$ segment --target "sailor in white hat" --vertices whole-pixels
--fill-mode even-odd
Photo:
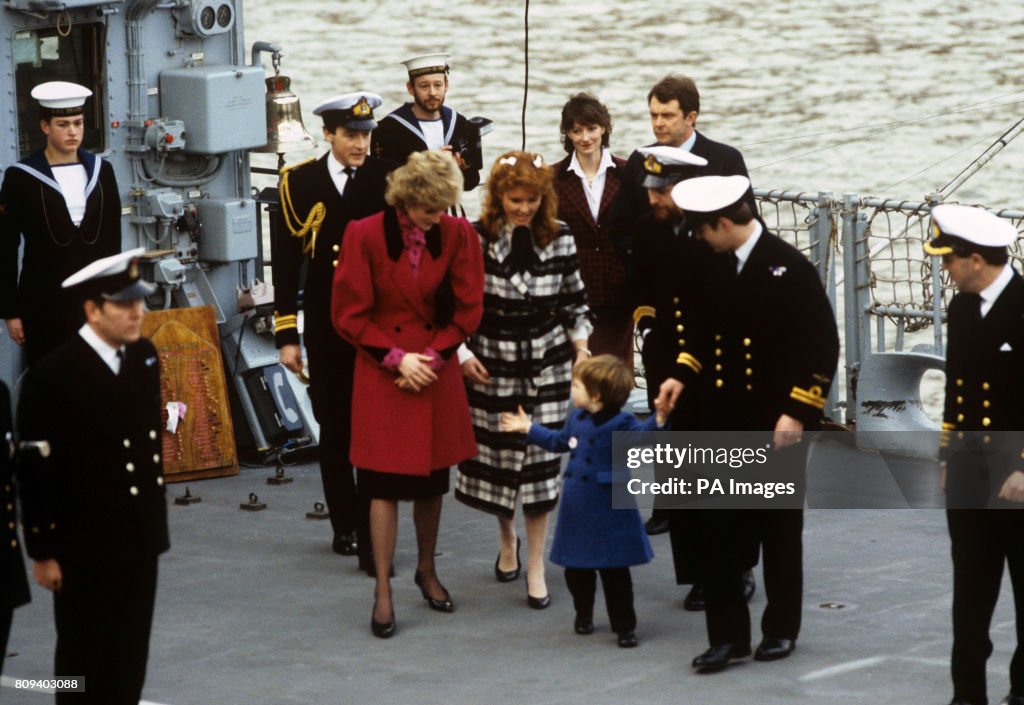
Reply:
[[[144,296],[155,288],[138,277],[141,248],[96,261],[63,281],[69,297],[75,300],[88,319],[81,329],[30,368],[25,376],[17,416],[21,450],[18,471],[26,550],[34,562],[33,575],[39,586],[52,592],[57,636],[55,667],[57,675],[73,673],[84,677],[92,703],[138,703],[144,682],[156,589],[158,556],[168,548],[161,417],[160,359],[152,343],[141,335]]]
[[[78,84],[59,81],[40,84],[30,93],[39,102],[40,128],[46,138],[45,146],[7,168],[0,192],[0,242],[6,243],[0,251],[0,316],[6,320],[8,333],[17,344],[24,345],[29,365],[69,336],[80,326],[81,308],[61,299],[59,281],[95,259],[121,250],[121,212],[119,191],[111,164],[81,147],[86,134],[85,103],[93,92]],[[24,257],[19,275],[19,241],[24,238]]]
[[[835,318],[816,269],[803,254],[765,229],[747,204],[748,178],[735,176],[703,176],[683,181],[673,188],[672,197],[697,235],[723,256],[710,263],[699,317],[685,337],[697,337],[696,363],[702,370],[696,381],[701,429],[763,431],[774,449],[764,470],[768,476],[802,478],[807,446],[798,442],[803,432],[820,428],[830,385],[836,370],[839,344]],[[732,512],[708,512],[706,562],[699,569],[706,581],[706,610],[710,648],[692,661],[698,671],[715,671],[751,654],[750,615],[736,582],[750,558],[761,549],[768,606],[761,622],[763,637],[753,656],[766,662],[787,657],[794,650],[801,624],[802,586],[802,508],[750,512],[737,521]],[[678,387],[663,385],[661,392],[667,403]],[[729,524],[735,521],[750,522],[745,531]]]
[[[282,227],[276,230],[274,271],[275,283],[275,339],[281,365],[299,375],[304,374],[303,343],[308,363],[310,394],[314,414],[320,425],[320,467],[333,536],[332,549],[340,555],[358,555],[361,569],[371,570],[368,512],[369,500],[359,497],[349,456],[352,381],[355,349],[337,335],[331,316],[332,285],[341,255],[343,237],[348,223],[384,210],[387,174],[397,165],[370,153],[371,141],[376,139],[374,111],[384,103],[378,93],[358,91],[326,99],[313,109],[323,120],[323,135],[331,148],[320,157],[283,168],[280,181]],[[304,327],[301,338],[299,328],[300,289],[304,291],[302,303]]]
[[[925,243],[925,252],[942,257],[942,266],[959,291],[949,303],[945,399],[940,458],[944,461],[943,476],[953,567],[953,638],[952,659],[953,701],[957,703],[987,703],[986,662],[992,650],[989,627],[1001,587],[1004,562],[1012,575],[1024,575],[1024,552],[1020,551],[1024,527],[1024,449],[1021,433],[1024,423],[1024,281],[1008,262],[1008,248],[1020,237],[1012,223],[982,208],[942,204],[931,208],[931,239]],[[1024,644],[1018,629],[1015,655],[1010,664],[1010,693],[1002,703],[1024,705]],[[1023,618],[1024,586],[1014,580],[1013,589],[1018,626]]]
[[[382,119],[380,126],[374,137],[374,154],[403,164],[412,152],[430,149],[451,150],[463,172],[465,192],[474,189],[480,182],[479,170],[470,166],[460,154],[460,145],[466,142],[468,121],[445,103],[449,85],[449,53],[436,52],[413,57],[404,61],[408,76],[406,88],[413,101],[403,105]]]

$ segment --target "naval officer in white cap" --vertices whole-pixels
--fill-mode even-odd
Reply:
[[[988,627],[998,598],[1005,562],[1011,574],[1016,615],[1016,650],[1010,664],[1010,694],[1002,701],[1008,705],[1024,705],[1024,443],[1021,438],[1024,422],[1024,283],[1008,262],[1008,249],[1019,237],[1013,224],[983,209],[959,205],[937,205],[932,210],[932,238],[925,245],[925,252],[942,257],[942,266],[959,291],[949,303],[945,401],[941,456],[945,464],[943,475],[953,567],[953,643],[951,661],[954,705],[983,705],[987,703],[986,662],[993,649]]]
[[[774,447],[767,466],[803,472],[807,446],[797,443],[803,431],[818,430],[838,358],[838,335],[834,315],[816,270],[800,252],[765,229],[748,205],[749,178],[735,175],[699,177],[683,181],[673,188],[672,199],[686,214],[688,225],[722,257],[708,284],[689,338],[697,337],[695,360],[702,370],[697,377],[698,430],[766,432]],[[751,653],[750,615],[737,578],[760,546],[768,601],[761,623],[763,637],[754,657],[765,662],[790,656],[801,628],[803,509],[753,509],[741,511],[709,511],[701,528],[705,549],[700,572],[706,588],[706,615],[710,648],[692,662],[699,671],[716,671]],[[661,385],[662,401],[669,405],[683,385],[671,378]]]
[[[156,348],[142,336],[143,298],[156,288],[139,277],[141,248],[94,261],[62,283],[87,318],[77,333],[28,370],[21,392],[17,420],[21,450],[18,472],[26,550],[34,562],[33,573],[36,583],[53,593],[57,635],[55,677],[83,676],[85,693],[58,693],[56,703],[138,704],[145,676],[157,580],[158,556],[169,548],[162,454],[160,366]]]
[[[40,104],[40,128],[46,137],[46,146],[7,168],[0,192],[0,318],[5,319],[8,333],[16,344],[24,346],[29,365],[72,335],[82,322],[80,306],[62,296],[60,282],[92,261],[121,251],[121,207],[118,187],[111,164],[81,147],[85,131],[84,104],[93,92],[78,84],[58,81],[39,84],[30,93]],[[24,256],[19,274],[19,244],[24,238]]]
[[[413,101],[404,104],[383,118],[374,136],[374,154],[404,164],[410,153],[429,149],[440,149],[452,151],[451,145],[467,137],[467,118],[444,104],[449,85],[449,53],[439,52],[414,57],[403,61],[408,73],[406,88]],[[463,173],[465,192],[473,189],[480,183],[480,173],[454,152],[456,161]]]
[[[303,264],[307,265],[303,302],[304,318],[303,341],[307,352],[313,412],[320,425],[320,462],[322,479],[333,532],[332,549],[342,555],[359,555],[360,567],[372,573],[368,519],[368,502],[359,499],[349,458],[352,381],[355,349],[336,334],[330,314],[332,283],[339,262],[343,235],[349,222],[385,210],[386,176],[397,164],[371,155],[371,132],[378,126],[373,113],[384,101],[375,93],[360,91],[329,98],[312,110],[323,119],[323,134],[331,149],[325,155],[283,169],[280,176],[281,212],[284,227],[277,228],[274,255],[275,301],[275,338],[281,364],[299,374],[303,368],[298,321],[298,295]]]

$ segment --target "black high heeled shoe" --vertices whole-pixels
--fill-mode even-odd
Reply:
[[[527,580],[527,602],[529,607],[533,609],[540,610],[544,609],[550,606],[551,603],[550,592],[542,597],[535,597],[529,593],[529,588],[528,577]]]
[[[521,570],[520,553],[521,540],[517,535],[516,546],[516,567],[511,571],[503,571],[499,569],[501,554],[500,550],[494,566],[495,576],[498,582],[505,583],[512,582],[518,579]]]
[[[396,622],[393,614],[391,622],[385,623],[377,622],[375,618],[376,604],[376,600],[371,615],[371,631],[374,636],[383,639],[391,638],[394,634],[396,630]]]
[[[452,613],[454,610],[454,605],[450,597],[448,590],[441,585],[442,590],[444,590],[445,595],[445,599],[436,599],[429,596],[422,583],[422,575],[418,569],[414,576],[414,583],[418,586],[425,601],[427,602],[430,609],[441,612]]]

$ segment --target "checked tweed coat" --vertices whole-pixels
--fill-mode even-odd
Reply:
[[[534,246],[537,257],[524,273],[512,273],[507,259],[511,251],[511,226],[506,225],[492,243],[481,235],[484,252],[484,314],[479,330],[470,338],[469,347],[490,374],[490,385],[480,385],[467,380],[467,392],[479,453],[476,458],[461,463],[457,475],[456,498],[471,506],[495,514],[512,517],[518,498],[527,513],[549,512],[558,501],[559,456],[535,446],[528,446],[523,434],[499,431],[500,412],[514,412],[520,404],[536,423],[552,428],[560,428],[569,412],[572,362],[574,355],[570,332],[582,327],[588,336],[592,329],[573,236],[563,222],[556,238],[542,250]]]

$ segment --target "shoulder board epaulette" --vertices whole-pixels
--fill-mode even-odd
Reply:
[[[284,166],[279,170],[279,174],[283,175],[288,172],[297,168],[305,165],[311,162],[316,161],[317,157],[311,157],[305,160]]]

